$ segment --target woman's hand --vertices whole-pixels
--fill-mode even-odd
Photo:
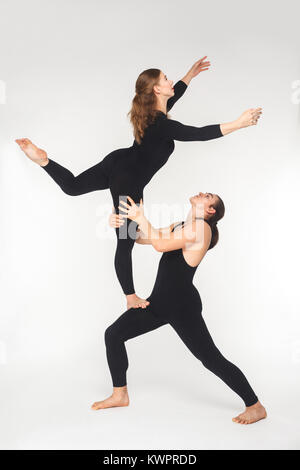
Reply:
[[[188,86],[192,78],[196,77],[199,73],[209,69],[210,63],[210,61],[206,61],[204,60],[208,57],[204,55],[204,57],[193,64],[193,65],[182,80],[183,81],[184,81]]]
[[[251,108],[242,113],[242,114],[239,118],[234,121],[226,123],[220,124],[220,129],[223,136],[235,131],[249,126],[256,125],[258,120],[261,116],[262,112],[262,108]]]
[[[120,214],[117,214],[116,215],[114,206],[113,205],[113,210],[110,216],[109,217],[109,225],[114,228],[118,228],[124,224],[124,216]]]
[[[249,109],[242,113],[242,114],[237,120],[238,126],[241,128],[247,127],[249,126],[256,125],[258,120],[260,117],[262,113],[262,108],[260,107],[255,109],[253,108]]]
[[[210,61],[206,61],[204,60],[208,57],[206,56],[203,57],[203,58],[194,63],[190,70],[189,70],[188,74],[190,74],[191,78],[192,78],[196,77],[199,73],[208,69],[210,65]]]
[[[124,201],[120,201],[120,205],[121,203],[123,205],[117,207],[122,211],[126,214],[122,214],[123,217],[128,218],[138,223],[140,219],[144,216],[144,211],[142,197],[140,200],[140,204],[139,206],[135,204],[131,197],[127,196],[127,198],[130,202],[130,205]]]

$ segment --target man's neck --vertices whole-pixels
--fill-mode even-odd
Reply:
[[[200,218],[204,219],[205,214],[204,213],[203,209],[201,210],[198,206],[197,210],[194,206],[191,211],[191,220],[196,220]]]

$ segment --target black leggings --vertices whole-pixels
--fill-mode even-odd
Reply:
[[[70,171],[58,163],[49,158],[49,162],[46,166],[42,167],[53,179],[65,193],[72,196],[76,196],[99,190],[110,189],[116,213],[118,214],[119,199],[128,202],[125,196],[130,195],[137,204],[143,196],[143,189],[131,184],[127,186],[131,189],[126,191],[115,176],[112,184],[109,176],[111,169],[110,154],[100,162],[76,176]],[[131,294],[135,292],[133,280],[132,263],[132,250],[135,242],[137,223],[126,218],[123,226],[115,229],[117,237],[117,245],[114,262],[116,273],[122,288],[125,295]],[[118,151],[112,152],[116,155]]]
[[[203,319],[201,311],[183,311],[180,315],[175,313],[171,318],[165,319],[158,316],[153,310],[151,304],[145,309],[139,308],[135,309],[131,308],[124,313],[112,324],[105,330],[105,339],[107,359],[114,387],[121,387],[126,385],[126,371],[128,367],[128,359],[125,346],[125,342],[130,339],[151,331],[169,323],[195,357],[200,360],[205,367],[216,375],[221,379],[235,392],[241,397],[246,406],[251,406],[259,400],[241,370],[223,356],[214,343]]]

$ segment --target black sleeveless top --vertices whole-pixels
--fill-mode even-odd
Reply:
[[[159,263],[158,270],[154,286],[150,295],[147,299],[151,302],[158,302],[161,306],[168,298],[170,301],[170,296],[175,297],[181,303],[187,298],[186,296],[191,295],[196,289],[193,283],[193,278],[198,266],[190,266],[185,260],[182,248],[165,252],[161,256]],[[184,225],[184,221],[182,221],[173,227],[172,233],[176,227],[180,225]]]

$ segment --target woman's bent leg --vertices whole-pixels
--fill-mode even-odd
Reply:
[[[205,367],[211,371],[221,379],[235,392],[241,397],[247,407],[248,407],[258,402],[258,399],[242,371],[235,365],[229,361],[223,356],[214,343],[199,309],[197,311],[189,312],[182,312],[182,317],[184,314],[184,320],[180,319],[175,319],[169,323],[175,330],[182,340],[194,355],[202,362]]]
[[[49,158],[49,163],[46,165],[41,167],[47,172],[66,194],[74,196],[85,194],[93,191],[107,189],[109,188],[109,177],[106,169],[104,166],[103,160],[76,176],[72,172],[53,160]]]
[[[128,368],[128,359],[125,346],[125,342],[130,339],[154,330],[167,323],[167,322],[154,316],[150,306],[145,309],[140,308],[136,309],[129,309],[124,313],[111,325],[105,330],[105,339],[107,360],[112,378],[113,387],[122,387],[126,385],[126,372]]]

